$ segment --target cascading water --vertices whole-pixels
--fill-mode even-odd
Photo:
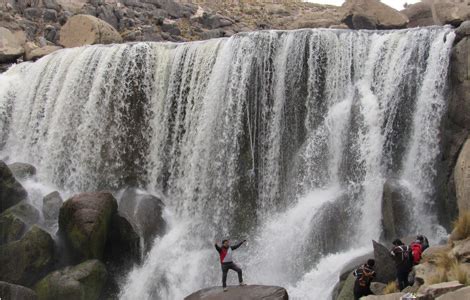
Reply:
[[[157,239],[142,264],[130,272],[121,286],[121,299],[179,299],[200,288],[219,284],[220,271],[212,241],[228,236],[249,239],[248,245],[236,253],[249,283],[275,284],[287,287],[295,299],[323,299],[328,297],[344,262],[369,250],[370,240],[381,236],[381,199],[385,180],[395,177],[412,195],[408,208],[413,215],[427,215],[413,229],[437,239],[444,232],[436,223],[432,206],[436,191],[432,188],[436,173],[434,163],[439,152],[439,123],[444,110],[447,72],[454,33],[448,28],[433,28],[383,32],[329,30],[269,31],[241,34],[230,38],[183,44],[142,43],[106,46],[94,46],[61,50],[36,62],[16,65],[0,77],[0,154],[12,161],[30,162],[37,167],[39,181],[71,193],[101,189],[118,190],[129,185],[164,194],[168,232]]]

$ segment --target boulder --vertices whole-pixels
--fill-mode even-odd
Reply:
[[[370,288],[373,294],[376,295],[383,295],[384,293],[385,287],[386,289],[387,284],[379,282],[372,282]]]
[[[464,287],[465,286],[457,281],[452,281],[450,282],[444,282],[427,286],[423,286],[419,289],[419,293],[424,294],[429,298],[433,299],[440,296],[453,291],[460,289]]]
[[[45,9],[43,12],[42,19],[43,17],[44,21],[51,22],[56,22],[58,17],[57,11],[53,9]]]
[[[408,18],[404,15],[392,8],[382,3],[378,0],[348,0],[341,6],[342,16],[341,20],[349,26],[350,28],[355,29],[353,22],[354,15],[359,14],[363,16],[367,16],[372,20],[376,21],[376,25],[378,29],[392,29],[405,28],[408,22]]]
[[[446,253],[450,251],[450,247],[447,245],[438,245],[436,246],[432,246],[426,249],[422,254],[422,260],[426,260],[431,259],[434,257],[432,256],[438,255],[442,253]]]
[[[456,291],[450,292],[436,298],[436,300],[466,300],[470,299],[470,287],[465,287],[460,289],[459,289]]]
[[[58,46],[46,45],[48,46],[40,47],[36,48],[26,53],[25,59],[27,60],[31,60],[33,61],[50,54],[58,50],[62,49],[62,47]]]
[[[122,215],[133,225],[139,235],[143,239],[144,245],[144,251],[149,251],[156,236],[160,236],[165,232],[166,224],[163,218],[163,211],[164,205],[162,201],[155,196],[145,193],[133,188],[128,188],[123,194],[120,201],[119,210]]]
[[[449,118],[458,126],[467,130],[470,130],[470,78],[468,75],[470,71],[470,50],[469,52],[470,37],[464,37],[452,48],[451,65],[452,97],[449,103]]]
[[[0,281],[0,298],[3,299],[10,299],[15,300],[13,299],[24,300],[36,300],[38,299],[36,293],[32,290],[23,286],[17,285],[2,281]]]
[[[36,175],[36,169],[33,165],[25,163],[16,162],[14,163],[8,165],[8,166],[14,176],[18,179],[25,179],[33,176]]]
[[[0,63],[16,62],[16,59],[20,57],[24,54],[24,50],[21,43],[15,35],[11,31],[4,27],[0,27]]]
[[[68,267],[51,273],[38,282],[34,288],[38,296],[38,300],[59,299],[98,300],[107,278],[107,272],[104,264],[97,260],[88,260],[73,267]]]
[[[68,48],[94,44],[105,44],[118,43],[122,42],[122,39],[118,32],[112,26],[106,22],[90,15],[76,15],[69,18],[60,31],[60,36],[59,43],[63,46]]]
[[[394,261],[390,255],[390,250],[383,245],[375,241],[373,241],[374,256],[376,261],[375,268],[377,274],[376,281],[380,282],[385,283],[395,280],[396,276],[396,270]]]
[[[424,285],[428,285],[433,282],[437,279],[441,278],[445,278],[445,275],[446,271],[441,269],[442,268],[437,267],[435,263],[425,262],[414,267],[415,277],[415,281],[421,282]]]
[[[289,299],[287,291],[284,288],[275,286],[250,285],[242,287],[236,286],[232,286],[228,287],[228,291],[225,293],[221,287],[213,287],[204,289],[196,292],[184,298],[186,300],[216,300],[220,299],[231,300],[236,300],[240,299],[249,300],[256,300],[260,299],[273,300],[287,300]]]
[[[15,178],[10,170],[4,162],[0,160],[0,213],[12,206],[27,198],[27,192]]]
[[[409,200],[411,197],[409,192],[396,180],[392,179],[388,179],[384,184],[382,202],[382,215],[383,239],[387,241],[391,241],[396,238],[408,234],[409,226],[412,222],[412,217],[410,213],[410,207],[408,207]],[[400,222],[395,221],[399,218]]]
[[[393,294],[381,295],[371,295],[366,297],[362,297],[361,300],[401,300],[401,297],[405,295],[405,293],[391,293]]]
[[[352,272],[348,274],[348,276],[343,285],[336,300],[354,300],[354,288],[355,278]]]
[[[46,220],[55,220],[58,218],[60,209],[63,203],[63,200],[59,192],[56,191],[44,196],[43,201],[43,205],[42,209],[43,215]]]
[[[125,269],[129,263],[138,262],[140,258],[140,238],[130,223],[125,218],[118,214],[115,214],[112,218],[105,251],[105,260],[109,261],[120,268],[124,267]]]
[[[66,244],[69,246],[73,256],[77,259],[90,259],[95,258],[99,259],[103,257],[103,253],[112,217],[117,212],[117,203],[112,194],[104,192],[97,192],[93,193],[83,193],[76,195],[64,202],[60,209],[59,218],[59,234],[64,239]]]
[[[372,30],[377,29],[378,20],[377,20],[375,16],[365,14],[361,13],[355,13],[352,17],[352,27],[355,29],[365,29]]]
[[[211,14],[204,14],[199,20],[200,23],[205,27],[209,29],[215,29],[232,25],[234,22],[226,17],[219,14],[209,15]]]
[[[20,239],[29,228],[31,226],[39,221],[40,217],[40,213],[35,207],[24,201],[23,201],[18,204],[8,209],[0,214],[0,245],[15,241]]]
[[[455,31],[456,37],[455,42],[459,41],[465,37],[470,35],[470,21],[464,21]]]
[[[456,194],[458,207],[460,212],[470,210],[470,137],[465,143],[459,155],[454,171],[454,178]]]
[[[470,7],[465,3],[457,3],[454,1],[435,1],[432,8],[434,21],[436,24],[441,25],[449,24],[456,27],[466,20],[470,20]]]
[[[431,26],[435,24],[433,17],[432,8],[430,4],[425,2],[419,2],[414,4],[408,5],[405,9],[400,12],[407,16],[409,20],[408,26],[409,28],[414,27],[418,27]]]
[[[11,283],[24,285],[29,287],[48,272],[49,272],[54,262],[54,242],[52,238],[48,233],[34,225],[21,240],[13,242],[0,246],[0,264],[2,267],[2,272],[0,272],[0,281],[6,281]]]

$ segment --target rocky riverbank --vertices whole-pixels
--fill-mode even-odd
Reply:
[[[163,202],[156,197],[131,189],[125,191],[119,202],[108,192],[80,193],[63,202],[59,192],[54,192],[44,197],[41,210],[30,202],[28,195],[17,179],[33,176],[34,167],[26,164],[13,164],[9,166],[0,161],[0,201],[1,205],[0,224],[0,262],[2,269],[0,276],[0,298],[5,299],[13,299],[8,295],[22,295],[20,299],[62,299],[71,297],[73,299],[101,299],[105,297],[115,297],[118,292],[116,281],[144,256],[156,236],[162,234],[166,226],[162,216]]]
[[[224,1],[203,1],[199,4],[168,0],[148,0],[144,1],[122,0],[25,0],[19,1],[0,0],[0,62],[5,70],[7,65],[20,59],[25,60],[35,60],[64,47],[73,47],[90,44],[99,44],[142,41],[164,41],[181,42],[231,36],[237,33],[259,30],[276,29],[286,30],[305,28],[374,29],[396,29],[410,27],[449,24],[457,26],[470,17],[470,8],[462,4],[445,5],[438,1],[428,1],[409,6],[400,13],[377,0],[349,0],[341,7],[294,1],[279,1],[275,4],[271,1],[241,1],[237,3]]]

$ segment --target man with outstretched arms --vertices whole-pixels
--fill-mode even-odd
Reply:
[[[243,281],[242,275],[242,271],[240,267],[234,263],[232,253],[244,243],[247,241],[244,240],[234,246],[230,246],[230,240],[223,240],[221,248],[218,244],[216,240],[215,245],[215,249],[219,252],[222,271],[222,280],[224,291],[227,291],[227,287],[226,283],[228,271],[231,269],[237,272],[240,286],[244,286],[245,285]]]

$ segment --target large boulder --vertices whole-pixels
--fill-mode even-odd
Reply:
[[[392,29],[405,28],[408,22],[408,18],[396,10],[377,0],[348,0],[341,6],[342,16],[341,20],[351,28],[356,29],[363,29],[361,28],[354,28],[353,19],[355,15],[359,14],[362,16],[361,21],[366,16],[370,17],[370,21],[376,22],[376,27],[379,29]]]
[[[133,188],[128,188],[122,195],[119,206],[119,212],[128,220],[129,220],[143,240],[144,244],[144,250],[149,251],[155,238],[155,237],[161,235],[165,232],[166,224],[163,218],[163,214],[164,204],[160,199],[154,196]]]
[[[104,264],[97,260],[89,260],[72,267],[68,267],[51,273],[38,282],[34,288],[38,296],[38,300],[59,299],[90,300],[98,300],[107,278],[107,272]]]
[[[340,292],[336,299],[337,300],[354,300],[354,288],[355,278],[352,272],[351,271],[348,275],[347,279],[345,280]]]
[[[141,249],[140,248],[140,238],[128,220],[119,214],[116,214],[112,217],[110,229],[108,234],[105,255],[105,260],[110,262],[114,266],[120,269],[129,267],[129,264],[140,260]]]
[[[72,253],[72,256],[79,260],[96,258],[98,259],[102,258],[112,217],[117,212],[117,201],[110,193],[102,192],[97,192],[93,193],[83,193],[76,195],[64,202],[60,210],[59,217],[59,231],[60,235],[65,241]]]
[[[408,6],[400,12],[408,17],[409,21],[408,26],[409,28],[414,27],[420,27],[436,25],[433,18],[432,7],[430,3],[423,2],[419,2]]]
[[[20,179],[25,179],[33,176],[36,175],[36,168],[32,165],[27,163],[15,162],[16,163],[9,164],[8,167],[11,171],[15,178]]]
[[[104,21],[90,15],[76,15],[68,19],[68,20],[61,29],[59,44],[67,48],[95,44],[105,44],[118,43],[122,42],[122,39],[118,32],[109,24]]]
[[[10,170],[4,162],[0,160],[0,213],[23,200],[27,198],[27,192],[15,178]]]
[[[24,201],[8,209],[0,214],[0,245],[12,242],[20,239],[24,234],[30,227],[38,222],[40,218],[40,214],[38,210],[30,204]]]
[[[0,273],[0,281],[6,281],[11,283],[24,285],[29,287],[48,272],[49,272],[54,262],[54,242],[52,238],[48,233],[34,225],[21,240],[0,246],[0,263],[2,271]]]
[[[57,220],[59,215],[60,209],[63,203],[63,200],[59,192],[55,191],[43,197],[43,205],[42,209],[43,215],[46,220]]]
[[[465,287],[460,289],[459,289],[456,291],[450,292],[436,298],[436,300],[466,300],[470,299],[470,287]]]
[[[374,256],[376,261],[375,268],[377,274],[376,281],[380,282],[385,283],[395,280],[396,276],[396,270],[394,261],[390,255],[390,250],[383,245],[375,241],[373,241]]]
[[[459,155],[454,171],[454,178],[456,194],[459,211],[462,212],[470,209],[470,139],[467,139]]]
[[[221,287],[213,287],[204,289],[194,293],[184,298],[186,300],[216,300],[220,299],[231,300],[236,300],[240,299],[249,300],[256,300],[260,299],[271,300],[285,300],[289,299],[286,289],[280,287],[272,286],[252,285],[240,287],[241,286],[233,286],[228,287],[228,291],[225,293]]]
[[[32,290],[23,286],[17,285],[2,281],[0,281],[0,298],[3,299],[9,299],[16,300],[14,299],[23,300],[37,300],[38,298],[35,292]]]
[[[4,27],[0,27],[0,63],[15,62],[17,58],[21,57],[24,53],[24,49],[22,45],[21,41],[19,41],[17,36],[14,35],[11,31]]]
[[[456,3],[456,1],[434,1],[432,9],[434,21],[437,24],[442,25],[449,24],[455,26],[459,26],[463,22],[470,19],[470,7],[465,3]]]
[[[396,238],[407,235],[410,229],[409,225],[412,223],[412,218],[410,211],[409,203],[412,203],[410,192],[396,180],[392,179],[388,179],[385,183],[383,188],[382,207],[382,215],[383,239],[387,241],[391,241]]]

